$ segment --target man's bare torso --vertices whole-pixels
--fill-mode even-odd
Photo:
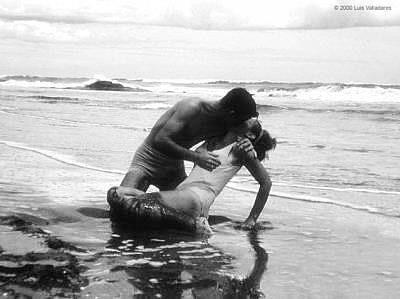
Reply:
[[[159,132],[169,121],[173,121],[178,109],[186,109],[195,115],[189,119],[179,131],[175,132],[171,137],[177,144],[183,146],[181,147],[189,148],[198,143],[209,138],[223,135],[226,131],[224,124],[224,120],[214,114],[208,109],[209,105],[207,102],[199,99],[187,99],[189,100],[180,101],[162,115],[153,127],[149,135],[146,139],[146,141],[150,146],[154,146],[154,140]]]

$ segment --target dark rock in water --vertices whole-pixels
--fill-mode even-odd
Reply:
[[[86,250],[77,247],[67,242],[61,240],[53,236],[51,236],[46,232],[40,228],[30,221],[23,218],[41,219],[30,215],[20,214],[21,215],[0,216],[0,225],[5,225],[12,226],[15,231],[19,231],[26,234],[30,234],[36,237],[44,239],[44,243],[51,249],[63,250],[63,249],[80,252],[85,252]]]
[[[16,231],[20,231],[24,233],[36,234],[40,235],[45,234],[43,230],[33,225],[34,224],[30,221],[22,218],[22,217],[16,215],[13,215],[9,216],[4,216],[0,217],[0,223],[1,225],[5,225],[12,226]]]
[[[42,240],[47,246],[47,252],[28,252],[24,254],[18,254],[6,252],[0,247],[0,289],[4,297],[11,298],[53,298],[57,297],[68,298],[74,298],[78,297],[82,287],[88,286],[89,281],[82,273],[88,270],[86,267],[80,264],[78,258],[65,250],[86,252],[86,251],[53,236],[38,227],[33,222],[42,222],[40,218],[30,215],[10,215],[10,216],[0,216],[0,225],[4,225],[11,226],[14,231],[18,231],[28,235],[33,238]]]
[[[149,90],[138,88],[133,88],[127,87],[119,83],[114,83],[110,81],[97,81],[93,83],[92,84],[86,85],[84,89],[97,90],[119,91],[144,92],[150,92]]]
[[[6,265],[1,268],[0,281],[3,293],[10,298],[26,298],[35,293],[40,292],[43,298],[53,298],[57,296],[72,298],[80,292],[80,288],[88,284],[88,280],[80,274],[84,269],[79,264],[77,258],[67,253],[50,251],[46,253],[29,253],[25,255],[13,255],[9,254],[0,256],[0,260]]]
[[[97,81],[93,83],[85,86],[89,89],[102,90],[123,90],[126,88],[121,84],[117,83],[113,83],[110,81]]]

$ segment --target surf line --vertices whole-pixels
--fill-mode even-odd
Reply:
[[[355,205],[348,203],[337,201],[325,198],[303,195],[286,193],[282,192],[271,192],[270,194],[273,196],[293,200],[307,202],[312,203],[325,204],[337,206],[365,212],[372,214],[377,214],[382,216],[399,218],[400,215],[396,214],[390,214],[382,212],[375,208],[368,206],[363,206]],[[228,183],[227,188],[238,191],[250,193],[256,193],[257,191],[248,188],[236,187],[231,185],[231,183]]]
[[[58,154],[51,151],[30,147],[17,142],[8,141],[0,140],[0,144],[4,144],[4,145],[22,150],[33,152],[62,163],[67,165],[74,166],[90,170],[106,173],[119,174],[124,175],[125,172],[118,170],[100,168],[76,161],[64,155]],[[276,185],[281,186],[288,186],[305,188],[314,189],[329,190],[349,192],[364,192],[371,193],[392,194],[396,195],[400,193],[395,191],[376,190],[370,189],[344,188],[325,187],[323,186],[317,187],[317,186],[290,184],[283,183],[277,182]],[[229,186],[233,183],[229,183],[227,187],[235,190],[255,193],[255,191],[234,187]],[[185,169],[190,171],[191,168],[185,167]],[[288,197],[286,196],[280,196],[283,197]]]
[[[124,175],[125,172],[118,170],[100,168],[83,163],[78,162],[70,158],[65,155],[55,153],[51,151],[26,146],[20,143],[10,141],[0,140],[0,144],[3,144],[10,147],[22,150],[33,152],[41,155],[61,163],[68,165],[86,169],[100,172],[116,174],[120,174]]]
[[[356,188],[339,188],[322,186],[302,185],[296,184],[292,184],[280,182],[275,183],[275,185],[281,186],[285,186],[301,188],[315,189],[322,190],[328,190],[346,192],[363,192],[368,193],[385,194],[396,195],[400,195],[400,192],[394,191],[378,190],[374,189]]]
[[[356,188],[342,188],[323,186],[304,185],[302,184],[293,184],[281,181],[279,182],[274,182],[275,187],[276,186],[282,186],[298,188],[305,189],[328,190],[329,190],[341,192],[351,192],[372,193],[377,194],[396,195],[400,195],[399,191],[378,190],[378,189]],[[240,183],[241,181],[237,179],[233,178],[232,183]],[[245,180],[246,182],[251,180],[251,178]]]

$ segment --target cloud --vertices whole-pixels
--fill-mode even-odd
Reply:
[[[3,23],[14,23],[39,22],[51,24],[77,25],[84,24],[140,25],[161,26],[167,26],[199,30],[256,30],[279,29],[318,29],[341,28],[363,26],[400,26],[400,11],[394,0],[376,0],[380,5],[391,7],[391,10],[383,11],[342,11],[333,9],[335,5],[346,4],[357,5],[361,3],[353,0],[346,1],[294,0],[267,1],[263,0],[249,0],[245,1],[235,0],[122,0],[71,0],[67,1],[55,0],[2,0],[0,7],[0,19]],[[365,1],[360,4],[365,5]]]
[[[71,25],[63,26],[46,23],[35,21],[30,21],[8,22],[0,21],[0,37],[3,39],[13,39],[32,42],[77,42],[85,39],[90,36],[90,31],[83,29],[77,29]]]

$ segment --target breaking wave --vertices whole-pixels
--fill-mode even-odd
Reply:
[[[101,81],[107,81],[129,91],[150,91],[158,93],[198,93],[210,95],[221,96],[228,90],[234,87],[242,86],[246,88],[255,95],[257,102],[262,105],[267,104],[269,99],[274,98],[284,98],[295,99],[299,101],[340,102],[383,103],[400,103],[400,85],[340,83],[323,83],[313,82],[295,83],[260,81],[233,81],[181,80],[157,80],[129,79],[123,78],[111,79],[95,77],[93,78],[69,78],[45,77],[24,75],[11,76],[5,75],[0,78],[0,86],[10,86],[39,88],[78,89],[87,89],[87,87]]]
[[[289,85],[285,87],[279,87],[269,86],[257,89],[256,95],[265,96],[271,98],[290,98],[302,101],[315,101],[338,102],[385,103],[400,103],[400,86],[396,85],[370,85],[332,84],[317,84],[309,86],[304,86],[300,87],[295,84]]]

